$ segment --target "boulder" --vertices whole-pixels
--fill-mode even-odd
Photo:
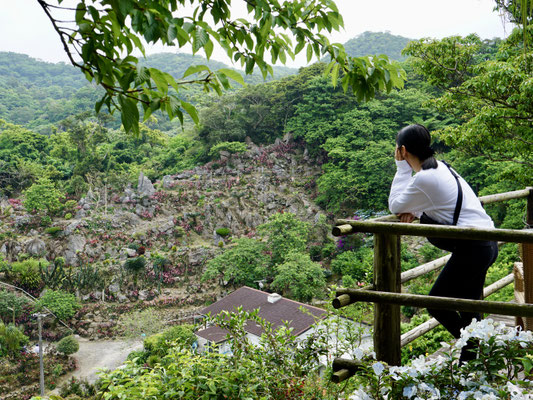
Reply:
[[[162,180],[162,184],[163,188],[168,189],[170,189],[172,186],[174,181],[171,175],[165,175]]]
[[[109,285],[108,290],[111,294],[116,294],[120,292],[120,287],[118,283],[113,283]]]
[[[64,234],[65,236],[69,236],[76,230],[79,225],[81,221],[79,220],[75,220],[69,224],[64,230]]]
[[[77,235],[71,235],[68,239],[67,246],[66,244],[66,249],[63,256],[67,265],[74,265],[74,266],[78,264],[78,257],[77,253],[82,252],[85,246],[86,242],[85,236]]]
[[[36,256],[37,257],[45,255],[46,251],[46,243],[42,240],[38,238],[37,238],[30,240],[26,245],[26,253],[27,253],[32,256]]]
[[[148,197],[152,195],[156,191],[151,181],[141,172],[138,179],[137,193],[138,193],[140,197]]]

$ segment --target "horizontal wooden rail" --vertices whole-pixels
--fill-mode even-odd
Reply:
[[[476,312],[527,317],[533,317],[533,304],[516,304],[512,303],[465,299],[397,293],[378,291],[372,291],[342,288],[337,290],[337,298],[333,300],[333,307],[338,308],[342,302],[337,302],[340,296],[344,299],[346,294],[350,300],[350,304],[358,301],[380,303],[414,306],[414,307],[440,309],[447,309],[466,312]]]
[[[447,255],[418,266],[402,273],[401,274],[401,282],[402,284],[419,277],[425,274],[438,269],[445,265],[452,255],[450,254]],[[498,243],[499,246],[503,244],[503,242]],[[372,290],[373,288],[372,286],[367,290]],[[366,287],[360,289],[367,289]]]
[[[505,201],[513,199],[524,198],[528,197],[533,189],[532,187],[528,187],[528,188],[520,190],[503,193],[501,193],[490,195],[479,197],[479,200],[484,204],[488,204],[496,202]]]
[[[409,331],[401,335],[401,348],[408,344],[417,339],[417,338],[430,331],[439,325],[439,322],[434,318],[432,318],[427,321],[421,324]],[[483,294],[485,298],[501,289],[514,281],[514,274],[509,274],[509,275],[486,287],[484,290]]]
[[[440,268],[445,265],[450,258],[451,254],[444,256],[427,263],[418,266],[402,273],[401,274],[401,282],[402,284],[419,277],[427,273]]]
[[[339,383],[347,379],[352,376],[358,371],[361,366],[361,362],[357,360],[340,358],[335,358],[332,365],[333,373],[331,379],[333,383]]]
[[[470,227],[404,223],[394,222],[376,222],[345,220],[341,219],[336,221],[337,226],[333,228],[332,232],[334,236],[339,236],[358,232],[387,234],[450,238],[469,240],[485,240],[525,243],[533,243],[533,230],[524,230],[477,228]]]

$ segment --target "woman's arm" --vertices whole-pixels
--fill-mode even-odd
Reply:
[[[435,208],[432,201],[416,184],[416,178],[412,176],[412,170],[406,160],[397,161],[397,171],[392,183],[389,199],[389,208],[392,213],[397,214],[401,214],[410,213],[416,216],[420,216],[422,212]]]

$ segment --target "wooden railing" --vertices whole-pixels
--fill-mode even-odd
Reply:
[[[409,305],[415,307],[498,314],[525,317],[527,321],[533,321],[533,230],[487,229],[452,226],[416,224],[399,222],[396,216],[391,215],[364,221],[339,219],[333,229],[333,235],[339,236],[361,232],[374,234],[374,275],[373,284],[360,289],[350,288],[338,288],[332,306],[339,308],[360,301],[375,303],[373,332],[374,348],[377,359],[392,365],[401,365],[401,348],[438,325],[436,320],[432,319],[401,336],[400,327],[400,305]],[[400,292],[402,284],[445,265],[450,255],[437,259],[400,274],[400,261],[401,235],[509,242],[523,243],[524,304],[406,294]],[[480,197],[480,201],[485,204],[527,197],[526,227],[533,227],[533,187],[522,190]],[[359,364],[355,360],[335,359],[333,365],[333,381],[340,382],[354,374]],[[497,282],[484,289],[484,298],[514,281],[512,273]]]

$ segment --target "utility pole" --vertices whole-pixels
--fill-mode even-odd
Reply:
[[[44,372],[43,357],[42,334],[42,318],[48,315],[44,313],[37,313],[33,315],[36,316],[38,320],[38,328],[39,342],[38,343],[39,349],[40,375],[40,396],[44,396],[45,394],[44,389]]]

